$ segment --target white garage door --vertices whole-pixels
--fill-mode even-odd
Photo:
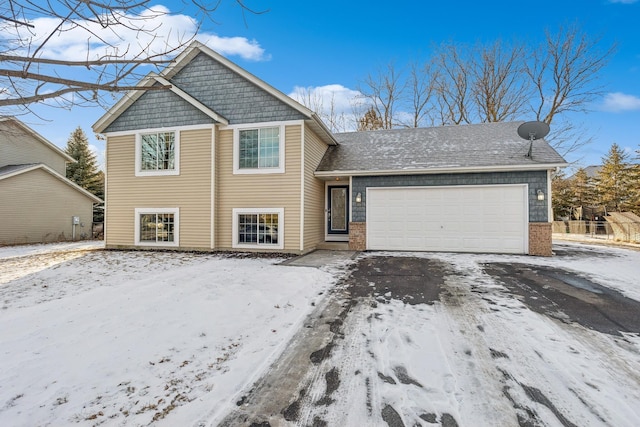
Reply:
[[[488,186],[426,187],[374,188],[367,189],[367,248],[377,250],[444,251],[461,252],[526,253],[528,221],[527,189],[526,185],[496,185]]]

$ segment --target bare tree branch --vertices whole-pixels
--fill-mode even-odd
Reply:
[[[188,27],[161,27],[162,23],[157,18],[173,18],[165,7],[152,4],[151,0],[56,0],[8,0],[0,4],[0,107],[28,109],[30,104],[52,99],[58,106],[69,107],[77,104],[100,103],[101,94],[138,89],[134,84],[152,69],[141,71],[141,67],[158,67],[169,62],[175,53],[184,49],[194,38],[203,22],[211,19],[211,14],[217,10],[223,0],[181,0],[185,8],[202,15],[200,20],[187,16]],[[245,13],[258,14],[267,12],[250,9],[243,0],[232,0],[240,9],[245,20]],[[71,39],[74,45],[74,51],[60,51],[61,41],[68,43]],[[165,85],[154,85],[141,90],[167,90]]]

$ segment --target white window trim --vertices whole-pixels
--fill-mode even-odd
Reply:
[[[136,133],[135,138],[135,176],[139,177],[146,176],[175,176],[180,175],[180,131],[173,129],[145,129]],[[141,151],[142,135],[157,133],[169,133],[174,132],[175,156],[174,160],[175,164],[175,168],[172,170],[161,170],[143,171],[141,166]]]
[[[268,174],[285,173],[285,125],[278,123],[260,123],[258,124],[251,124],[239,126],[233,128],[233,174]],[[249,130],[270,128],[274,128],[279,127],[279,167],[275,168],[239,168],[239,134],[241,130]]]
[[[284,208],[234,208],[232,211],[233,218],[232,219],[232,247],[240,249],[284,249]],[[278,214],[278,244],[255,244],[239,243],[238,234],[239,229],[238,218],[240,214],[274,214],[272,213]]]
[[[134,229],[135,236],[134,241],[136,246],[165,247],[179,247],[179,230],[180,226],[179,221],[179,208],[175,208],[135,208]],[[154,242],[140,241],[140,214],[174,214],[174,242]]]

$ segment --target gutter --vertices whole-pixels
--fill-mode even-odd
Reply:
[[[509,172],[543,170],[547,170],[566,167],[569,163],[551,163],[549,164],[521,165],[493,166],[453,167],[440,167],[434,168],[412,169],[371,170],[343,170],[321,171],[315,171],[313,176],[320,177],[349,176],[374,176],[379,175],[383,176],[396,175],[438,174],[493,172]]]

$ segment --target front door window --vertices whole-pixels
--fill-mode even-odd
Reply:
[[[348,234],[348,186],[337,186],[335,187],[329,187],[329,196],[328,205],[329,209],[328,222],[328,230],[329,234]]]

